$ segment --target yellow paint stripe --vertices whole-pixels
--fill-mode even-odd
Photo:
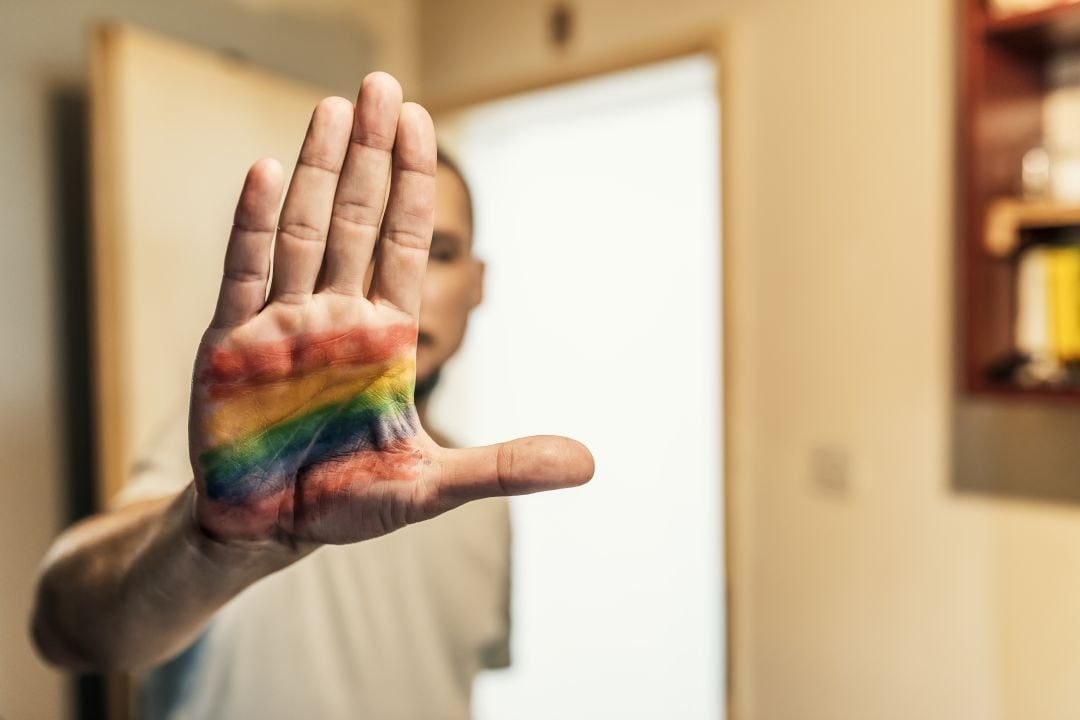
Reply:
[[[403,384],[412,380],[414,364],[412,358],[389,363],[347,368],[331,368],[297,378],[255,386],[248,391],[221,401],[208,418],[207,427],[211,447],[238,439],[319,407],[337,403],[367,392],[387,395],[399,391]]]

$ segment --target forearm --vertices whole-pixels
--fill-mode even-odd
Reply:
[[[53,663],[79,669],[113,670],[160,662],[189,645],[214,612],[249,585],[304,556],[306,550],[295,550],[270,542],[246,545],[220,543],[207,537],[195,524],[193,485],[174,498],[145,502],[86,520],[63,533],[46,557],[39,582],[33,625],[34,638],[42,654]]]

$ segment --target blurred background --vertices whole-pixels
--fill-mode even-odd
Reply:
[[[101,678],[68,678],[38,661],[26,635],[36,567],[56,532],[109,499],[137,451],[183,400],[195,339],[209,315],[226,231],[244,167],[263,154],[291,162],[314,100],[326,92],[352,97],[365,71],[386,69],[434,113],[442,142],[457,154],[477,194],[477,251],[489,262],[489,296],[439,394],[439,419],[464,443],[538,430],[574,433],[597,449],[598,479],[581,493],[515,503],[514,667],[482,676],[475,693],[477,717],[882,718],[1072,718],[1080,715],[1080,375],[1080,3],[1039,0],[316,0],[191,0],[185,4],[128,0],[0,0],[0,128],[5,161],[0,167],[0,311],[4,330],[0,465],[6,472],[0,522],[0,718],[120,717]],[[594,395],[569,413],[552,386]]]

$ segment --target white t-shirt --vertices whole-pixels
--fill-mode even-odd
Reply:
[[[370,541],[348,546],[326,546],[291,566],[252,585],[220,610],[197,641],[179,656],[140,675],[136,701],[140,718],[178,720],[212,718],[406,720],[453,720],[469,717],[471,685],[479,670],[509,665],[510,526],[507,501],[496,499],[471,503],[434,519]],[[192,475],[188,459],[186,421],[182,413],[138,464],[115,506],[173,493],[187,486]]]

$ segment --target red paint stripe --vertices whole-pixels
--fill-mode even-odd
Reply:
[[[394,488],[395,484],[412,482],[418,478],[423,456],[419,450],[405,446],[395,450],[379,452],[366,451],[321,463],[309,469],[293,495],[294,505],[292,515],[295,525],[291,530],[302,537],[316,534],[325,543],[348,543],[357,541],[358,530],[371,532],[371,528],[364,528],[364,508],[371,507],[371,502],[383,502],[389,493],[400,492],[406,497],[408,492]]]
[[[362,365],[383,362],[412,351],[415,347],[417,330],[415,325],[402,324],[380,328],[356,328],[345,333],[335,332],[305,334],[274,343],[268,343],[236,349],[215,349],[210,352],[206,369],[201,374],[202,381],[213,387],[217,386],[215,394],[229,394],[228,385],[246,385],[276,381],[307,374],[330,367]]]
[[[323,543],[350,543],[376,535],[372,528],[363,526],[364,516],[374,497],[382,497],[388,492],[409,492],[392,488],[394,484],[411,482],[417,480],[423,456],[418,449],[400,448],[385,452],[362,451],[351,456],[336,459],[308,468],[299,487],[290,483],[280,490],[264,497],[252,498],[241,504],[207,501],[203,521],[206,530],[220,539],[240,539],[255,540],[274,536],[280,530],[306,540],[314,538]],[[358,532],[366,530],[367,534],[360,538]]]

